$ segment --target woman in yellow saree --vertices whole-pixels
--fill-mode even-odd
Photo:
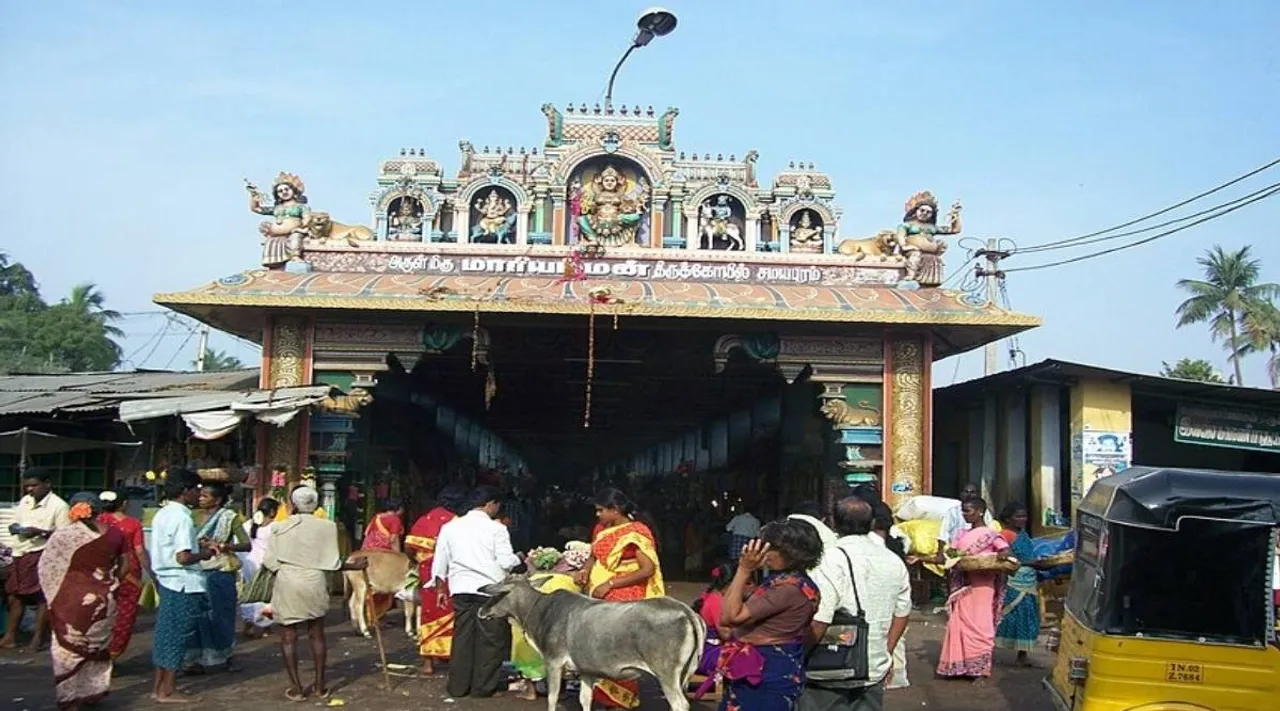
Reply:
[[[593,535],[592,554],[579,578],[592,597],[609,601],[634,601],[665,596],[665,588],[659,564],[656,538],[650,526],[640,520],[635,506],[622,491],[610,488],[602,491],[596,496],[595,509],[598,522]],[[595,701],[611,708],[633,709],[639,707],[638,683],[630,680],[603,680],[595,687]]]

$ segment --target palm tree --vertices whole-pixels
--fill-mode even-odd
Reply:
[[[104,334],[110,337],[119,338],[124,336],[124,332],[111,323],[121,319],[121,313],[105,308],[105,296],[93,282],[85,282],[75,286],[68,298],[64,299],[63,303],[71,307],[78,313],[86,315],[101,326]]]
[[[1267,364],[1267,372],[1272,389],[1280,389],[1280,311],[1273,302],[1265,302],[1256,309],[1247,312],[1241,320],[1242,335],[1244,342],[1240,349],[1241,356],[1263,353],[1269,353]]]
[[[227,371],[244,369],[245,365],[236,357],[224,352],[210,348],[206,348],[203,360],[204,360],[203,369],[206,372]],[[195,367],[198,362],[193,362],[191,366]]]
[[[1243,385],[1241,348],[1246,344],[1240,333],[1244,322],[1264,309],[1280,295],[1280,285],[1273,283],[1257,284],[1261,267],[1260,261],[1252,256],[1249,245],[1228,253],[1220,245],[1216,245],[1196,261],[1203,268],[1204,280],[1181,279],[1176,286],[1192,295],[1177,307],[1178,327],[1208,322],[1214,341],[1224,341],[1234,368],[1236,385]]]

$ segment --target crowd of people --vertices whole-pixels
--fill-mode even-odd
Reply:
[[[28,471],[12,532],[20,542],[6,586],[11,614],[0,646],[13,647],[24,608],[36,607],[35,649],[40,647],[44,625],[50,628],[58,706],[72,710],[101,701],[109,689],[113,663],[129,646],[146,570],[155,582],[158,601],[152,653],[155,676],[152,698],[159,703],[195,702],[175,689],[178,675],[231,671],[238,631],[253,637],[278,628],[291,701],[327,699],[325,625],[332,573],[366,566],[361,557],[343,558],[336,525],[318,513],[320,493],[306,483],[293,488],[286,503],[264,498],[248,520],[233,509],[229,486],[177,471],[165,482],[165,503],[151,522],[151,550],[144,543],[141,523],[125,514],[125,492],[80,493],[65,502],[52,492],[46,472]],[[726,524],[727,545],[706,592],[693,604],[708,628],[698,673],[723,689],[722,709],[882,709],[885,690],[907,684],[904,639],[912,606],[908,564],[920,560],[875,488],[864,485],[826,511],[810,502],[780,520],[765,524],[744,510]],[[517,626],[478,615],[487,599],[483,589],[515,572],[530,572],[544,593],[570,589],[607,602],[646,600],[667,595],[655,527],[623,491],[607,488],[593,497],[595,522],[587,541],[568,541],[564,550],[536,549],[523,556],[516,554],[502,498],[495,489],[449,486],[438,494],[435,504],[406,529],[399,502],[383,502],[363,533],[362,548],[405,552],[416,562],[416,585],[404,593],[418,598],[418,649],[426,676],[447,663],[450,696],[487,697],[509,691],[533,699],[547,676],[540,656]],[[925,561],[948,570],[948,621],[936,674],[982,681],[991,675],[994,648],[1014,649],[1023,664],[1040,633],[1035,558],[1026,529],[1026,507],[1010,503],[994,522],[975,488],[967,487],[956,510],[943,517],[937,554]],[[637,708],[640,688],[631,678],[597,682],[594,701],[605,708]],[[947,561],[978,554],[1019,560],[1016,572],[960,569]],[[309,685],[300,679],[297,640],[304,632],[315,661]],[[395,602],[389,594],[374,604],[375,619]]]

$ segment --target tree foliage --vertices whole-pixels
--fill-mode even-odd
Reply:
[[[1268,308],[1274,310],[1274,301],[1280,294],[1280,285],[1273,283],[1258,283],[1262,266],[1259,259],[1253,257],[1249,245],[1231,253],[1216,245],[1197,260],[1203,271],[1203,280],[1184,279],[1177,281],[1177,287],[1191,295],[1176,310],[1178,327],[1208,322],[1212,338],[1223,343],[1229,354],[1235,372],[1234,383],[1243,386],[1241,361],[1248,352],[1251,341],[1245,336],[1251,324],[1263,323]]]
[[[78,284],[69,296],[54,304],[48,304],[42,299],[35,276],[19,262],[11,262],[7,254],[0,253],[0,372],[36,372],[109,371],[119,364],[122,354],[120,347],[114,339],[124,335],[114,324],[120,317],[119,313],[105,308],[105,296],[91,283]]]
[[[1172,367],[1166,362],[1162,363],[1161,375],[1165,377],[1193,381],[1213,383],[1223,383],[1224,379],[1218,371],[1208,360],[1200,359],[1181,358]]]
[[[216,349],[206,348],[204,358],[204,372],[212,372],[227,371],[244,369],[246,365],[236,357],[232,355]],[[196,361],[192,363],[193,369],[196,365]]]

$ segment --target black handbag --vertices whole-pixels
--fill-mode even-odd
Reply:
[[[857,607],[857,615],[850,614],[843,609],[837,610],[823,637],[811,651],[807,659],[806,668],[807,672],[844,672],[838,675],[840,681],[869,681],[869,625],[860,598],[850,558],[847,552],[839,549],[845,557]],[[837,674],[823,674],[824,678]]]

